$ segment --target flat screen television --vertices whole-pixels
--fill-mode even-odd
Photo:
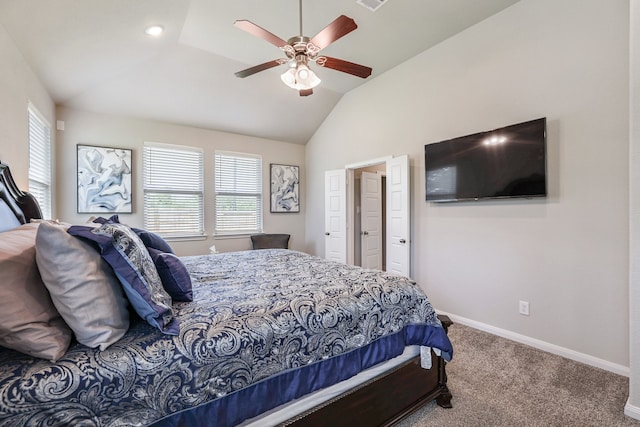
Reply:
[[[501,198],[529,198],[546,196],[546,118],[541,118],[492,130],[425,145],[426,201],[443,202],[477,200]]]

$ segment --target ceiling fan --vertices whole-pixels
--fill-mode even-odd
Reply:
[[[332,43],[356,29],[357,25],[354,20],[344,15],[338,17],[312,38],[304,36],[302,29],[302,0],[299,0],[300,30],[300,35],[292,37],[286,41],[255,24],[247,20],[235,20],[234,26],[262,39],[283,50],[287,57],[266,62],[235,73],[237,77],[243,78],[268,69],[284,64],[288,64],[288,70],[280,76],[282,81],[288,86],[299,91],[300,96],[307,96],[313,94],[313,88],[319,84],[320,80],[309,67],[309,62],[314,62],[318,65],[364,78],[371,76],[372,68],[340,59],[319,55],[320,51]]]

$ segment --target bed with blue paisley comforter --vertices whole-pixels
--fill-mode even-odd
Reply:
[[[181,258],[188,270],[193,282],[193,302],[174,302],[173,308],[180,325],[179,335],[166,335],[139,318],[133,318],[127,334],[104,351],[74,344],[56,363],[26,356],[12,350],[0,349],[0,426],[96,426],[197,425],[232,426],[293,399],[348,378],[361,371],[400,354],[408,344],[431,347],[449,361],[453,351],[447,335],[425,295],[418,285],[404,277],[345,265],[290,250],[272,249]]]

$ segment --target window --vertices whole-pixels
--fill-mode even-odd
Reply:
[[[261,156],[239,153],[216,151],[215,158],[215,234],[245,234],[262,232],[262,161]]]
[[[29,192],[35,197],[39,204],[44,218],[48,219],[52,217],[51,208],[51,130],[50,126],[38,111],[30,104],[28,110],[29,155],[29,168],[28,172],[29,182]]]
[[[143,154],[144,204],[144,220],[145,228],[168,238],[175,237],[191,237],[204,236],[203,153],[201,149],[189,147],[145,142]]]

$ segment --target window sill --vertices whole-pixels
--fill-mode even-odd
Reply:
[[[216,234],[212,237],[216,240],[236,239],[240,239],[247,238],[254,234],[259,234],[262,232],[257,231],[255,232],[246,232],[235,234]]]
[[[167,237],[163,236],[163,238],[167,241],[171,242],[172,241],[176,242],[183,241],[199,241],[206,240],[208,236],[205,234],[206,235],[188,236],[175,236]]]

